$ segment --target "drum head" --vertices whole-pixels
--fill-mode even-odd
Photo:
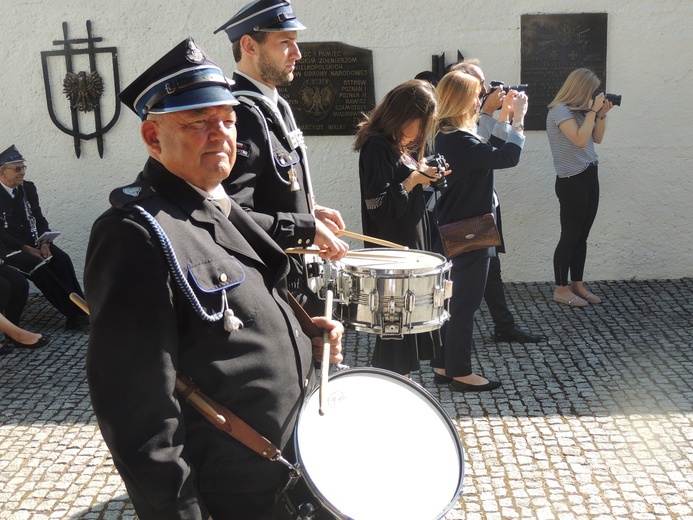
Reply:
[[[296,450],[305,479],[316,495],[335,514],[356,520],[383,519],[387,518],[422,520],[441,518],[454,505],[461,491],[464,474],[463,450],[456,428],[438,402],[420,386],[391,372],[371,368],[347,370],[331,376],[328,383],[325,415],[319,415],[319,390],[315,390],[308,399],[296,425]]]
[[[366,249],[351,250],[352,253],[363,253],[365,256],[344,257],[338,262],[345,271],[358,272],[362,271],[367,272],[373,271],[385,274],[393,274],[402,273],[415,274],[420,272],[425,273],[445,265],[446,261],[445,257],[428,251],[385,248],[368,248]]]

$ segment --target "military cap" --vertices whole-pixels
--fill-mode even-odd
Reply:
[[[226,32],[231,42],[239,40],[243,35],[255,32],[265,32],[296,31],[306,29],[304,25],[298,21],[291,7],[291,0],[254,0],[243,7],[226,23],[214,31],[215,34],[222,30]]]
[[[16,145],[12,145],[9,147],[0,154],[0,166],[5,166],[3,165],[19,162],[23,162],[24,158],[15,146]]]
[[[192,38],[188,37],[151,66],[120,93],[119,97],[122,102],[137,114],[143,121],[149,113],[159,114],[220,105],[235,105],[239,103],[231,92],[233,81],[225,77],[220,68],[197,46]]]

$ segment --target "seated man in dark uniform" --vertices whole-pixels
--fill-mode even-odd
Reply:
[[[44,238],[44,233],[51,230],[42,212],[35,184],[24,179],[26,171],[23,157],[13,144],[0,154],[0,235],[0,248],[4,253],[4,263],[24,273],[44,295],[48,301],[66,317],[65,330],[75,330],[86,328],[89,322],[88,317],[70,301],[69,293],[83,294],[70,257],[53,243],[50,238]]]
[[[313,388],[314,361],[322,349],[322,338],[312,340],[303,333],[290,305],[286,279],[290,262],[280,247],[226,193],[220,183],[228,177],[236,157],[235,99],[231,91],[232,83],[189,37],[149,68],[120,94],[120,99],[142,119],[141,135],[150,157],[134,183],[111,192],[111,208],[95,221],[88,246],[85,270],[85,286],[92,324],[87,357],[87,372],[93,406],[100,428],[140,519],[272,519],[276,494],[289,472],[281,463],[266,459],[216,427],[176,394],[176,378],[184,375],[192,379],[206,395],[232,412],[282,450],[289,446],[302,401]],[[325,318],[313,318],[315,325],[329,332],[332,362],[341,362],[341,323]]]

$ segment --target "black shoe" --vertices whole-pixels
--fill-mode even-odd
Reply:
[[[445,375],[440,374],[436,372],[434,372],[434,382],[437,384],[447,384],[451,383],[454,379]]]
[[[84,331],[89,330],[90,324],[89,317],[85,315],[78,315],[66,319],[65,328],[66,331]]]
[[[15,350],[15,347],[11,340],[8,338],[7,342],[3,344],[0,344],[0,355],[5,355],[9,354]]]
[[[17,341],[11,338],[11,342],[14,347],[21,349],[28,349],[35,350],[47,346],[51,343],[52,339],[46,336],[42,336],[42,337],[38,339],[35,343],[31,344],[25,344]]]
[[[522,330],[514,326],[513,328],[501,331],[496,331],[493,336],[493,341],[498,342],[517,342],[522,344],[527,343],[537,343],[545,340],[545,336],[541,335],[536,335]]]
[[[502,383],[498,381],[490,381],[483,385],[473,385],[458,381],[453,379],[450,385],[451,390],[457,392],[477,392],[488,391],[493,390],[500,387]]]

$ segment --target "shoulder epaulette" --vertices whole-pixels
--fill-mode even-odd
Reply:
[[[112,191],[109,197],[109,201],[114,208],[121,209],[132,206],[141,202],[141,201],[154,195],[154,190],[147,184],[137,182],[126,186],[118,188]]]

